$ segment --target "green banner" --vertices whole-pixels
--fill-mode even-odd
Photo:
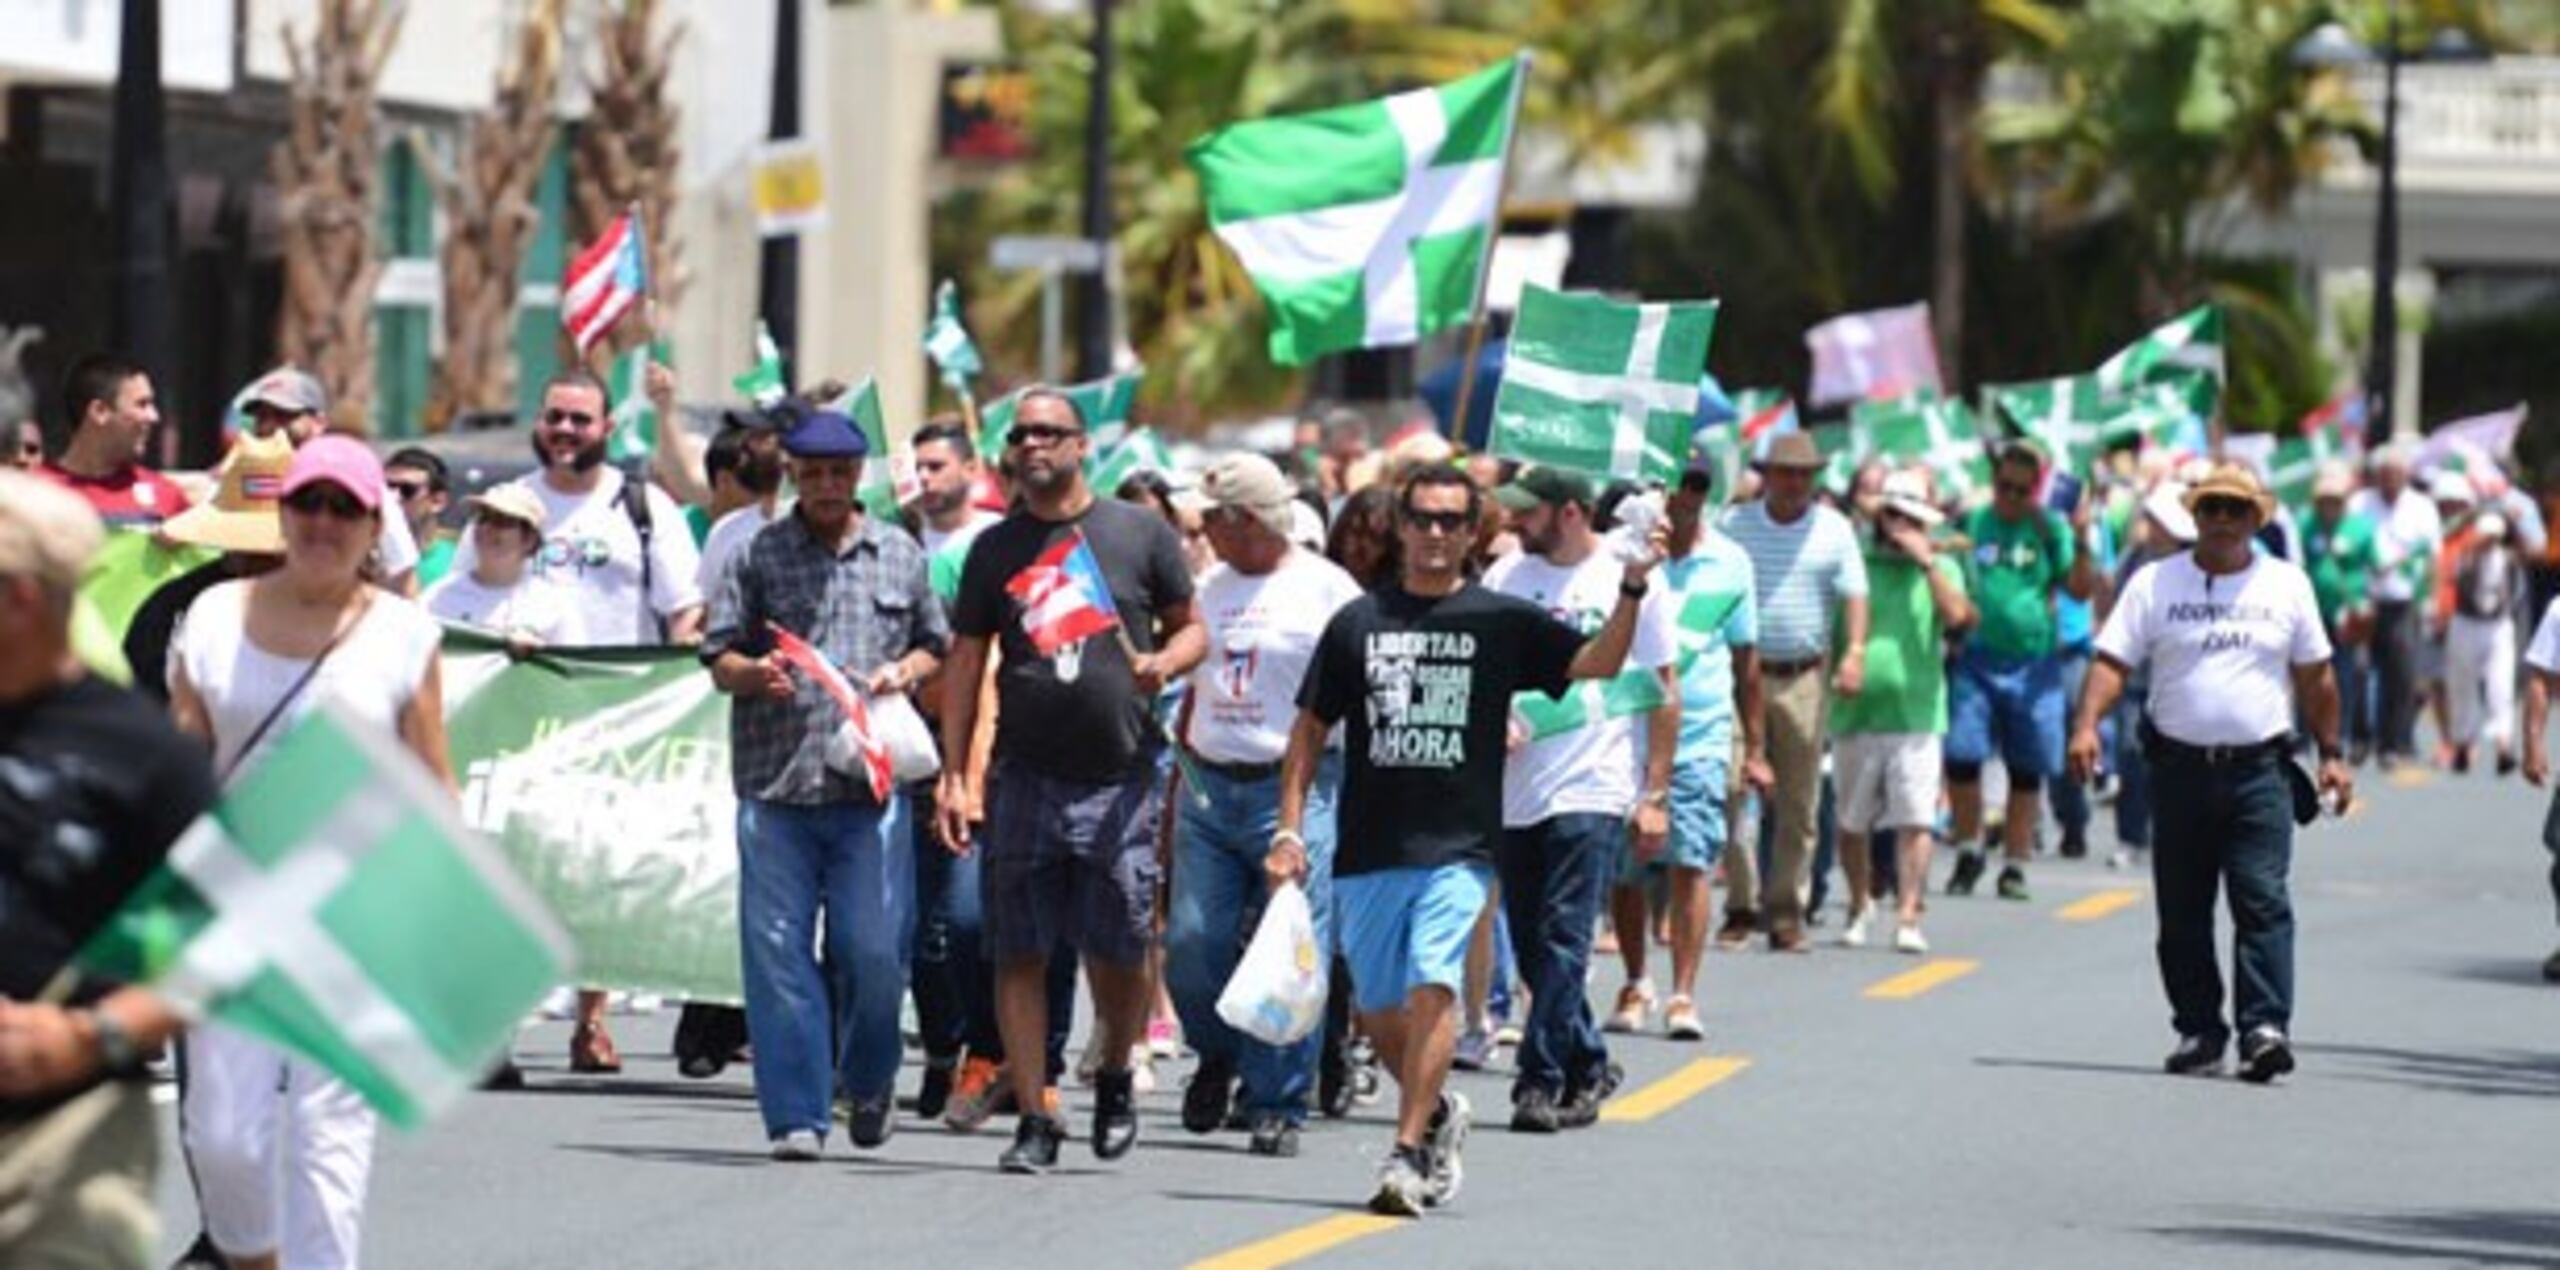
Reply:
[[[516,661],[494,639],[455,630],[446,637],[443,668],[450,753],[467,823],[491,839],[575,937],[582,985],[659,993],[703,1001],[741,1001],[734,834],[736,807],[730,767],[729,707],[689,649],[550,650]]]

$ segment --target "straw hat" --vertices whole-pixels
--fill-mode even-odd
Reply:
[[[284,485],[296,451],[288,438],[279,434],[266,437],[243,436],[220,471],[214,496],[163,523],[160,531],[173,541],[248,554],[276,555],[284,550],[279,508]]]
[[[2241,463],[2217,463],[2189,488],[2183,501],[2186,510],[2193,514],[2203,500],[2218,497],[2241,499],[2255,506],[2261,525],[2274,518],[2276,500],[2265,489],[2253,471]]]
[[[1885,477],[1880,496],[1882,506],[1907,517],[1926,527],[1934,527],[1944,522],[1945,516],[1932,502],[1925,480],[1919,473],[1907,470],[1890,473]]]

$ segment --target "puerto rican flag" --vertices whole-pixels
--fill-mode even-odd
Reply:
[[[623,214],[570,262],[562,284],[561,319],[581,355],[610,331],[617,321],[642,300],[648,288],[645,242],[637,207]]]
[[[1006,584],[1006,592],[1022,605],[1022,630],[1044,658],[1086,639],[1115,629],[1120,623],[1106,579],[1080,529],[1052,545]]]
[[[864,694],[847,679],[843,672],[807,642],[781,626],[769,623],[777,655],[795,669],[818,683],[838,705],[850,723],[863,758],[870,789],[875,801],[885,803],[893,786],[891,758],[874,730]]]

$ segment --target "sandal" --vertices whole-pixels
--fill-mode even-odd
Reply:
[[[622,1070],[622,1061],[609,1034],[601,1027],[591,1029],[582,1027],[574,1031],[570,1043],[570,1067],[573,1072],[588,1074],[619,1074]]]

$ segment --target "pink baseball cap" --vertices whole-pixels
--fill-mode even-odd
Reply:
[[[378,509],[385,490],[385,475],[379,460],[364,443],[343,435],[324,434],[302,445],[295,453],[282,487],[281,496],[287,498],[306,486],[324,482],[339,485],[369,511]]]

